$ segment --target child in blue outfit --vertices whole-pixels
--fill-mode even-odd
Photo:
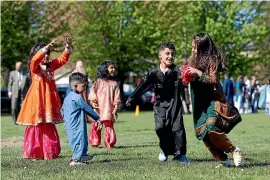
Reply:
[[[70,163],[71,166],[75,165],[79,165],[86,164],[93,156],[87,155],[88,145],[88,141],[86,121],[86,117],[85,112],[93,119],[97,122],[98,129],[102,127],[99,119],[100,119],[99,115],[85,102],[81,94],[85,91],[86,87],[87,80],[86,76],[80,73],[73,73],[69,78],[69,82],[72,88],[68,95],[65,97],[61,111],[65,124],[66,134],[72,150],[73,154],[72,159]]]

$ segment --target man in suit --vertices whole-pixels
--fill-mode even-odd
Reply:
[[[233,98],[235,93],[234,88],[234,86],[229,74],[227,74],[226,76],[225,74],[225,79],[223,83],[223,90],[226,96],[226,98],[231,105],[235,105],[234,104]]]
[[[12,115],[14,124],[16,124],[17,117],[20,111],[21,105],[23,101],[28,89],[30,85],[30,79],[28,75],[25,71],[22,70],[23,66],[22,62],[17,62],[16,65],[16,70],[10,72],[8,86],[8,95],[12,102],[11,105]]]

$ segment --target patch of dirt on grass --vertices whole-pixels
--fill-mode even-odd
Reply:
[[[18,147],[22,147],[23,145],[23,139],[24,141],[23,137],[8,137],[10,138],[1,139],[1,148],[5,148]]]

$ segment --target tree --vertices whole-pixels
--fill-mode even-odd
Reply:
[[[30,50],[36,42],[40,41],[47,42],[57,35],[67,30],[66,27],[65,21],[60,18],[54,18],[57,17],[61,17],[66,11],[60,8],[60,2],[50,2],[48,3],[44,2],[18,1],[10,2],[4,1],[6,2],[1,2],[2,7],[1,14],[1,63],[2,61],[1,68],[2,66],[1,73],[3,79],[7,81],[8,75],[10,70],[14,68],[14,62],[21,61],[25,64],[25,68],[27,68],[28,61],[28,57]]]
[[[200,7],[202,7],[197,9],[202,12],[200,16],[202,21],[201,28],[200,30],[209,33],[216,43],[223,51],[227,57],[229,61],[229,67],[228,72],[235,76],[239,74],[251,75],[252,71],[251,70],[254,64],[265,61],[266,55],[256,53],[262,49],[261,45],[263,40],[265,40],[265,36],[269,35],[270,31],[266,24],[256,24],[255,22],[263,18],[263,15],[258,13],[263,2],[256,2],[238,1],[230,2],[220,1],[218,2],[200,2]]]
[[[7,71],[13,68],[16,61],[22,61],[26,64],[29,50],[32,45],[34,41],[30,36],[34,37],[34,33],[30,31],[32,23],[30,16],[32,9],[32,3],[18,2],[1,2],[2,8],[1,15],[2,19],[1,26],[1,52],[2,72],[4,71],[9,72]],[[9,73],[5,73],[6,77]]]
[[[87,63],[88,67],[87,69],[91,76],[95,74],[96,68],[104,59],[112,59],[117,63],[118,77],[120,80],[120,89],[122,90],[123,83],[127,76],[127,73],[131,71],[138,73],[143,74],[152,67],[157,59],[157,45],[162,41],[170,41],[175,42],[176,46],[184,47],[184,39],[182,23],[182,18],[184,15],[185,3],[181,2],[138,2],[130,1],[126,2],[82,2],[76,16],[78,17],[76,24],[73,29],[73,33],[76,40],[76,51],[73,55],[79,59],[84,59]],[[184,51],[179,50],[177,56],[178,59],[183,57]]]
[[[128,72],[132,71],[143,75],[149,69],[154,66],[157,59],[157,45],[162,41],[169,41],[174,42],[177,50],[176,63],[181,64],[183,59],[188,57],[191,52],[191,42],[193,35],[201,31],[209,33],[215,42],[224,52],[229,60],[229,72],[234,75],[241,73],[250,76],[253,65],[259,63],[268,64],[269,60],[269,2],[260,1],[256,2],[238,1],[230,2],[222,1],[206,2],[194,1],[188,2],[152,1],[140,1],[100,2],[96,1],[86,2],[18,2],[2,2],[2,37],[1,56],[3,69],[11,69],[16,60],[21,60],[26,63],[30,49],[37,41],[48,41],[52,38],[64,35],[71,32],[75,39],[72,58],[86,61],[88,74],[93,77],[99,64],[106,59],[114,60],[117,64],[118,74],[122,86]]]
[[[252,72],[256,77],[258,79],[263,83],[268,82],[266,81],[270,78],[269,73],[270,75],[270,2],[264,1],[263,1],[256,7],[256,11],[258,18],[254,22],[257,26],[262,25],[266,27],[266,32],[264,38],[260,39],[261,41],[258,42],[258,48],[256,52],[257,57],[258,57],[262,58],[258,62],[254,63],[253,71]]]
[[[175,43],[177,50],[176,60],[179,65],[183,62],[178,61],[190,55],[192,36],[201,31],[208,32],[224,52],[229,60],[229,73],[236,75],[240,73],[245,74],[250,74],[250,70],[254,63],[262,60],[264,56],[246,56],[246,53],[253,53],[257,51],[264,37],[268,33],[266,26],[260,26],[254,23],[254,21],[264,16],[257,14],[253,7],[259,8],[260,2],[226,2],[222,1],[214,2],[172,2],[128,1],[126,2],[82,2],[78,5],[77,18],[76,24],[73,29],[73,33],[76,39],[76,51],[73,55],[78,58],[83,59],[87,62],[88,67],[88,71],[93,78],[97,67],[104,59],[112,59],[117,63],[118,75],[121,83],[119,88],[121,88],[128,72],[131,71],[142,74],[147,70],[153,66],[157,59],[157,45],[162,41],[171,41]]]

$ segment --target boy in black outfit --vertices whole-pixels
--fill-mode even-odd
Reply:
[[[160,148],[161,150],[159,156],[160,161],[168,161],[168,155],[174,155],[174,159],[179,161],[182,163],[188,163],[189,161],[186,156],[186,135],[183,122],[182,109],[182,104],[180,96],[181,92],[184,87],[180,78],[180,73],[179,66],[174,64],[175,48],[173,43],[167,42],[163,42],[159,44],[158,50],[158,54],[160,61],[160,65],[156,68],[152,69],[144,79],[140,85],[135,89],[131,96],[127,99],[126,105],[129,106],[132,101],[139,98],[150,88],[154,88],[156,98],[156,102],[154,106],[155,128],[156,133],[159,138],[160,142]]]

